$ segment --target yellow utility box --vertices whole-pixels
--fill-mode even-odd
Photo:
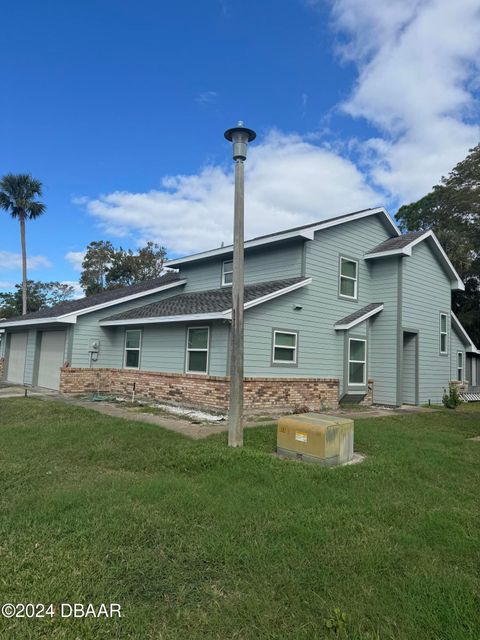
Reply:
[[[350,419],[314,413],[305,413],[281,417],[278,422],[277,431],[277,453],[289,457],[326,466],[333,466],[345,463],[353,459],[354,422]]]

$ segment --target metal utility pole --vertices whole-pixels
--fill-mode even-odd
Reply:
[[[230,352],[230,391],[229,412],[228,445],[232,447],[243,447],[243,389],[244,367],[244,324],[243,320],[244,312],[244,162],[247,156],[247,144],[255,139],[256,133],[252,130],[244,127],[240,120],[237,127],[227,130],[224,135],[226,139],[233,143],[233,158],[235,162],[234,228],[233,263],[232,296],[232,310]]]

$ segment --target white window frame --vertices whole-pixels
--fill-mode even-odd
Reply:
[[[448,355],[448,325],[447,314],[443,312],[440,312],[439,317],[439,351],[441,355]],[[442,350],[442,336],[445,335],[445,350]],[[442,331],[442,317],[446,318],[445,319],[445,332]]]
[[[296,365],[298,356],[298,332],[294,331],[280,330],[273,330],[272,353],[272,364],[292,365]],[[282,345],[276,345],[276,338],[277,334],[282,334],[291,335],[295,336],[295,344],[293,347]],[[277,360],[275,357],[275,348],[289,349],[294,352],[294,360]]]
[[[338,283],[339,291],[339,297],[350,300],[358,300],[358,290],[359,268],[359,261],[355,259],[344,256],[340,256],[339,263],[339,279]],[[354,295],[350,296],[342,293],[342,278],[345,279],[354,281]],[[349,262],[355,264],[355,277],[347,276],[342,274],[342,265],[343,261]]]
[[[463,383],[465,366],[465,361],[464,352],[462,351],[458,351],[457,354],[457,380]],[[459,355],[461,358],[461,366],[459,366]],[[461,372],[461,375],[459,375],[459,372]]]
[[[232,286],[232,282],[226,282],[225,281],[225,275],[228,274],[232,274],[232,280],[233,282],[233,259],[231,260],[227,260],[223,261],[222,266],[222,286]],[[228,262],[232,264],[231,271],[227,271],[225,270],[225,266]]]
[[[125,329],[124,346],[124,353],[123,368],[128,369],[140,369],[141,354],[143,337],[143,333],[142,329]],[[127,333],[139,332],[140,336],[139,343],[139,348],[127,348]],[[127,363],[127,351],[138,351],[139,355],[138,362],[138,366],[134,367],[130,366],[127,366],[126,361]]]
[[[210,326],[191,326],[187,328],[186,345],[185,368],[185,372],[188,373],[198,375],[208,375],[209,368],[210,344]],[[207,329],[207,345],[206,349],[189,348],[189,334],[190,330],[197,330],[200,329]],[[206,365],[206,371],[191,371],[189,368],[189,356],[190,352],[205,352],[205,350],[207,354]]]
[[[347,372],[348,386],[350,387],[355,386],[362,387],[366,386],[367,382],[367,340],[362,338],[349,338],[348,345],[348,355]],[[350,379],[350,363],[360,363],[364,365],[364,369],[363,382],[359,383],[351,382]],[[361,342],[365,343],[365,349],[364,360],[351,360],[351,345],[352,341]]]

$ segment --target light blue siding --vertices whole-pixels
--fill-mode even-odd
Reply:
[[[276,247],[250,250],[245,253],[245,284],[259,282],[300,276],[302,265],[302,250],[303,242],[296,240],[294,242],[284,243]],[[180,268],[180,275],[188,280],[184,291],[193,291],[217,288],[221,287],[222,267],[224,259],[232,259],[228,256],[185,266]]]
[[[397,401],[397,383],[398,297],[398,279],[399,257],[388,257],[375,260],[372,264],[373,297],[371,302],[384,302],[384,309],[370,319],[370,329],[369,362],[370,366],[369,377],[374,380],[374,402],[389,405],[395,405]]]
[[[94,312],[79,316],[76,323],[70,349],[71,353],[70,362],[72,367],[89,367],[89,353],[91,342],[97,339],[100,343],[100,349],[97,362],[92,362],[92,367],[111,368],[117,368],[122,366],[123,352],[123,331],[116,328],[100,327],[99,321],[107,317],[175,295],[182,292],[183,287],[179,286],[168,290],[102,309]]]
[[[343,377],[344,357],[344,334],[334,330],[334,323],[370,302],[376,301],[375,286],[372,277],[372,266],[363,259],[364,253],[390,236],[377,216],[373,216],[319,232],[313,241],[306,241],[305,275],[314,279],[310,285],[247,311],[246,316],[245,343],[246,375],[268,377]],[[298,331],[298,366],[271,366],[272,340],[272,328]],[[358,302],[341,299],[338,295],[339,261],[340,254],[359,260],[359,288]],[[293,304],[302,305],[302,310],[294,310]]]
[[[412,328],[419,331],[419,403],[425,403],[429,400],[436,403],[441,401],[443,392],[450,379],[451,355],[440,355],[439,334],[440,312],[445,312],[450,317],[451,299],[451,283],[426,240],[416,245],[413,249],[412,256],[403,258],[403,299],[402,322],[404,327]]]
[[[208,326],[210,330],[209,375],[226,376],[226,356],[228,349],[228,339],[229,333],[228,326],[225,322],[201,323],[183,323],[152,325],[145,325],[143,332],[143,339],[140,369],[144,370],[180,373],[185,372],[186,350],[186,335],[188,326]],[[116,330],[120,336],[123,351],[123,341],[124,329]]]

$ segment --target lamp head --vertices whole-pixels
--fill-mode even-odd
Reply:
[[[243,126],[243,122],[239,120],[237,127],[232,128],[225,131],[224,136],[225,138],[233,143],[233,158],[235,161],[239,160],[243,161],[246,160],[247,154],[247,145],[256,138],[256,134],[254,131]]]

